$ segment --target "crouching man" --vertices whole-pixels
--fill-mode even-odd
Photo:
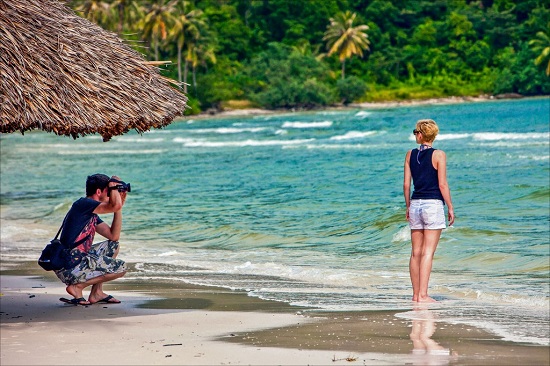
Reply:
[[[72,299],[61,298],[60,300],[76,305],[88,305],[96,303],[116,304],[121,302],[104,292],[102,287],[103,283],[114,280],[125,275],[126,271],[126,265],[124,261],[116,258],[119,251],[119,240],[122,224],[122,209],[124,205],[127,193],[124,184],[115,176],[110,178],[103,174],[95,174],[87,177],[86,186],[86,197],[81,198],[74,202],[65,220],[60,240],[66,247],[71,248],[68,264],[62,269],[55,272],[59,279],[67,285],[66,290],[72,297]],[[110,226],[99,218],[98,214],[109,214],[114,213],[112,222]],[[94,244],[93,243],[96,232],[108,240]],[[83,291],[87,286],[92,286],[88,299],[84,298]]]

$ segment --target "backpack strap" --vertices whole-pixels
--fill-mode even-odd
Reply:
[[[70,211],[71,210],[69,210],[66,215],[56,235],[55,236],[54,240],[58,239],[58,237],[60,234],[64,226]]]

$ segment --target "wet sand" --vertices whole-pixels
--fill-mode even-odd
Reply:
[[[116,305],[98,304],[84,307],[64,304],[57,299],[66,295],[63,285],[50,272],[37,272],[33,277],[23,276],[30,271],[3,271],[0,277],[1,292],[0,301],[1,338],[0,361],[2,365],[70,364],[137,365],[166,364],[193,365],[251,364],[256,365],[455,365],[548,365],[550,361],[549,347],[505,342],[483,330],[465,325],[444,323],[432,318],[428,309],[416,320],[400,317],[399,313],[413,310],[366,312],[323,312],[250,297],[243,292],[218,288],[195,286],[179,283],[154,283],[150,281],[120,280],[105,285],[105,290],[124,302]]]

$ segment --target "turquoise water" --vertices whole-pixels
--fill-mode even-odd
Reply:
[[[177,121],[166,128],[141,135],[131,133],[104,144],[98,135],[74,140],[40,132],[1,135],[1,238],[2,268],[6,269],[21,261],[36,259],[44,244],[54,235],[72,201],[83,195],[86,175],[97,172],[116,174],[133,186],[124,210],[121,258],[137,266],[124,278],[177,281],[247,290],[251,296],[331,310],[411,309],[411,292],[408,270],[410,240],[402,194],[402,171],[406,151],[415,147],[412,131],[417,119],[434,118],[442,130],[434,145],[448,153],[448,176],[457,218],[455,226],[444,231],[435,259],[431,282],[431,296],[443,301],[435,309],[441,319],[481,326],[509,340],[549,345],[549,322],[550,98],[537,99],[361,110],[331,111]]]

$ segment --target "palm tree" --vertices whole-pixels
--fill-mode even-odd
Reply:
[[[141,1],[137,0],[113,0],[110,5],[112,9],[116,9],[118,21],[117,32],[120,36],[122,34],[125,21],[128,17],[127,15],[130,15],[129,19],[130,18],[136,17],[140,10],[141,5]]]
[[[189,62],[191,62],[193,77],[193,85],[195,89],[197,85],[196,80],[196,70],[197,66],[201,65],[206,66],[208,60],[214,64],[216,63],[215,49],[213,43],[208,37],[203,37],[199,39],[197,43],[191,45],[191,47],[188,53]]]
[[[534,61],[536,65],[544,65],[546,62],[546,75],[550,77],[550,38],[547,33],[542,31],[538,31],[536,35],[537,38],[529,41],[529,46],[530,44],[535,52],[540,52],[539,56]]]
[[[74,0],[71,4],[75,11],[83,13],[84,17],[89,20],[100,25],[106,25],[106,20],[109,16],[110,5],[107,1],[97,0]]]
[[[313,56],[319,61],[321,61],[324,57],[328,56],[324,53],[320,53],[319,50],[321,46],[322,45],[317,45],[316,47],[312,48],[311,44],[306,40],[300,40],[296,45],[292,46],[292,51],[300,55],[305,56]]]
[[[184,92],[187,92],[187,76],[188,64],[190,56],[189,55],[193,47],[191,46],[201,38],[203,30],[206,28],[206,23],[203,16],[203,12],[199,9],[193,10],[186,14],[184,8],[186,3],[184,3],[178,8],[179,14],[174,17],[174,25],[170,31],[169,38],[176,41],[177,48],[178,66],[178,81],[182,84],[182,59],[184,48],[187,50],[187,55],[185,58],[185,66],[183,82],[184,88]]]
[[[174,18],[175,7],[179,0],[170,0],[167,4],[165,0],[156,0],[150,4],[146,10],[145,16],[141,22],[141,27],[143,30],[143,37],[149,40],[153,47],[154,51],[154,59],[158,61],[159,57],[158,49],[161,41],[166,39],[168,34],[168,28],[175,23],[175,16]]]
[[[329,51],[328,56],[337,53],[342,66],[342,79],[345,78],[345,60],[355,55],[363,56],[363,50],[369,50],[369,44],[368,35],[364,32],[370,28],[366,25],[359,25],[353,28],[353,23],[357,14],[346,11],[347,12],[337,14],[334,18],[330,18],[330,22],[324,35],[323,40],[327,41],[327,48]]]

